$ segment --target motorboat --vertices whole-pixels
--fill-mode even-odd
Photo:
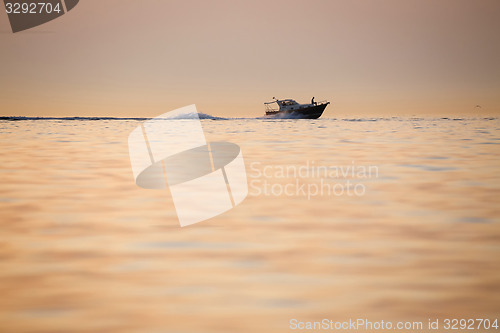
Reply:
[[[326,101],[314,102],[314,97],[310,104],[298,104],[295,100],[291,99],[277,99],[273,97],[273,101],[264,103],[265,107],[265,113],[266,117],[275,118],[283,118],[306,119],[316,119],[320,117],[323,113],[325,109],[331,102]]]

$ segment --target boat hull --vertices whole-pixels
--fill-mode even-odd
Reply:
[[[266,112],[266,116],[272,118],[282,118],[305,119],[318,119],[323,113],[329,102],[327,103],[318,105],[300,109],[296,110],[287,110],[271,112]]]

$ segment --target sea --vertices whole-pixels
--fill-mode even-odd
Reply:
[[[449,327],[475,327],[474,332],[492,332],[485,327],[500,319],[500,119],[496,117],[440,118],[393,117],[381,118],[322,118],[315,120],[217,117],[200,113],[202,127],[208,142],[226,141],[239,145],[244,162],[249,194],[241,203],[215,217],[181,228],[169,189],[151,190],[136,186],[129,156],[128,135],[147,118],[71,117],[60,118],[0,117],[0,332],[145,332],[181,332],[186,333],[331,331],[444,332]],[[173,124],[190,120],[170,119]]]

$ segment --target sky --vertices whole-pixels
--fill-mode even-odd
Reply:
[[[257,117],[264,113],[264,103],[274,97],[295,99],[306,104],[312,98],[332,101],[323,116],[429,116],[500,115],[500,0],[308,0],[230,0],[226,1],[190,0],[82,0],[74,9],[61,17],[38,27],[13,34],[5,11],[0,11],[0,116],[85,116],[152,117],[189,104],[197,104],[198,111],[216,116]]]

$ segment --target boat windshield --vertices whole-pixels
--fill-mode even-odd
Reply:
[[[286,101],[281,101],[281,105],[284,106],[295,105],[298,103],[292,100],[284,100]]]

